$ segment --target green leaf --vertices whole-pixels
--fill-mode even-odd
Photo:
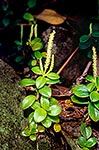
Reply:
[[[25,78],[23,79],[18,83],[22,86],[26,86],[35,85],[35,80],[34,80],[30,78]]]
[[[33,45],[32,46],[33,51],[37,51],[42,49],[44,44],[42,43],[44,42],[38,42]]]
[[[97,142],[97,139],[93,137],[92,137],[88,139],[86,143],[86,147],[90,148],[94,146]]]
[[[59,79],[55,80],[54,80],[47,78],[46,79],[46,83],[49,84],[55,84],[60,82],[60,80]]]
[[[99,93],[96,91],[92,91],[90,94],[90,98],[92,102],[96,102],[99,101]]]
[[[56,80],[60,78],[60,77],[57,73],[51,72],[47,74],[47,77],[53,80]]]
[[[53,105],[49,107],[48,111],[48,115],[52,116],[56,116],[60,114],[62,110],[63,109],[59,106],[57,105]]]
[[[54,131],[56,132],[60,132],[61,130],[61,125],[57,123],[55,124],[54,125]]]
[[[40,107],[36,109],[34,113],[34,118],[35,122],[40,122],[44,120],[46,118],[47,114],[47,112],[42,108]]]
[[[37,60],[35,58],[33,61],[32,59],[31,65],[34,66],[37,64]]]
[[[89,95],[89,93],[86,85],[81,84],[76,86],[75,86],[73,90],[73,93],[77,96],[83,98],[90,96]]]
[[[17,40],[16,40],[13,42],[17,45],[18,45],[22,46],[22,42],[21,42]]]
[[[2,7],[3,11],[7,11],[7,10],[9,7],[10,6],[6,3],[7,4],[2,3]]]
[[[87,35],[82,35],[80,38],[80,42],[83,43],[87,42],[89,40],[89,36]]]
[[[93,36],[91,37],[99,38],[99,31],[96,31],[91,34]]]
[[[99,31],[99,23],[93,23],[92,26],[92,31],[94,32],[95,31]],[[96,19],[98,19],[97,17]]]
[[[22,131],[22,136],[26,136],[24,137],[30,136],[30,130],[26,129]]]
[[[34,55],[36,58],[37,59],[41,59],[42,57],[42,56],[41,52],[37,51],[36,52],[35,50]]]
[[[92,150],[86,147],[83,147],[82,150]]]
[[[39,92],[42,96],[47,97],[51,97],[52,92],[50,87],[49,87],[45,85],[44,87],[39,90]]]
[[[30,140],[35,141],[36,139],[36,134],[32,134],[34,135],[30,135],[29,139],[30,137]]]
[[[32,45],[33,45],[38,42],[41,42],[41,38],[36,37],[31,41],[30,41]]]
[[[95,80],[93,76],[89,75],[85,77],[87,78],[86,79],[91,82],[95,82]]]
[[[33,15],[27,12],[23,15],[23,17],[24,19],[30,21],[34,21],[34,19]]]
[[[29,114],[28,118],[28,122],[31,123],[34,119],[34,112],[33,112]]]
[[[92,130],[90,126],[88,126],[84,123],[82,124],[81,125],[81,133],[87,140],[92,134]]]
[[[59,116],[49,116],[49,118],[52,122],[57,123],[59,123],[60,119],[59,121]]]
[[[84,35],[80,37],[80,41],[79,45],[80,49],[86,49],[91,46],[93,42],[91,38],[90,39],[88,35]]]
[[[86,145],[86,138],[82,136],[81,135],[78,139],[78,143],[80,146],[81,147],[87,146]]]
[[[17,45],[17,50],[20,51],[22,50],[22,46],[21,45]],[[23,56],[23,58],[24,58],[24,57]]]
[[[94,103],[94,105],[99,111],[99,101],[98,101]]]
[[[91,119],[95,122],[99,121],[99,111],[90,101],[88,107],[88,112]]]
[[[41,95],[40,104],[41,102],[41,107],[45,109],[46,111],[49,107],[49,101],[46,97],[42,96]]]
[[[38,132],[37,127],[37,125],[33,120],[29,125],[30,130],[31,134],[34,134]]]
[[[97,90],[99,91],[99,76],[96,77],[96,82],[95,82]]]
[[[54,98],[52,97],[48,100],[50,101],[50,105],[58,104],[58,101]]]
[[[42,88],[45,84],[46,83],[46,79],[42,76],[39,76],[36,80],[36,85],[37,89],[38,89]]]
[[[35,110],[36,109],[40,107],[40,103],[37,101],[35,101],[31,107],[31,108]]]
[[[71,100],[73,103],[80,104],[88,104],[88,99],[84,98],[80,98],[74,95],[71,96]]]
[[[87,87],[89,92],[93,91],[95,87],[95,83],[93,82],[88,84],[87,83]]]
[[[4,18],[2,21],[3,25],[6,27],[10,24],[10,20],[8,18]]]
[[[34,102],[36,100],[36,96],[32,95],[27,95],[29,96],[26,96],[22,102],[22,108],[25,109],[29,108]]]
[[[33,8],[36,4],[36,0],[28,0],[27,3],[27,4],[29,8]]]
[[[33,59],[29,59],[29,61],[27,63],[30,69],[32,66],[31,67],[32,60]]]
[[[45,128],[41,125],[38,125],[38,132],[42,132],[40,133],[45,132]]]
[[[35,73],[35,74],[40,75],[42,74],[39,66],[34,66],[34,68],[33,66],[31,70]]]
[[[46,118],[41,122],[44,127],[49,128],[52,124],[52,122],[49,118],[48,116],[47,118]]]
[[[19,63],[23,61],[24,57],[22,56],[18,56],[15,58],[15,62]]]
[[[42,55],[45,59],[47,55],[47,52],[42,52]]]

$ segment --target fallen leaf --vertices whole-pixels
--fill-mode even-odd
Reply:
[[[65,21],[67,17],[65,16],[63,16],[59,14],[55,11],[50,9],[44,9],[40,14],[36,15],[34,15],[35,17],[36,18],[40,20],[42,20],[50,24],[57,25],[61,24]]]

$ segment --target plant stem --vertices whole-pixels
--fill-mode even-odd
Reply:
[[[31,25],[31,26],[29,38],[29,40],[30,42],[33,35],[33,30],[34,24]]]
[[[23,44],[23,25],[19,26],[21,27],[21,35],[20,33],[21,44]]]

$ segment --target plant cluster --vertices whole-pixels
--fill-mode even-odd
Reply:
[[[29,114],[28,119],[28,126],[22,131],[22,135],[25,136],[29,136],[32,141],[36,140],[36,138],[39,132],[44,132],[45,130],[45,128],[47,128],[51,127],[52,123],[56,123],[54,125],[54,129],[57,133],[58,132],[61,130],[61,127],[59,123],[59,114],[60,114],[62,110],[58,103],[58,102],[55,98],[51,97],[52,93],[52,91],[49,85],[54,84],[59,82],[59,78],[60,78],[58,74],[52,71],[52,70],[54,66],[54,56],[51,52],[53,41],[55,35],[55,31],[53,31],[50,35],[48,43],[47,51],[47,55],[45,61],[43,61],[41,57],[39,60],[39,65],[33,66],[32,69],[31,69],[34,74],[36,74],[36,79],[27,78],[23,79],[20,81],[20,85],[24,87],[25,86],[32,86],[33,90],[31,95],[26,96],[22,102],[22,106],[23,110],[30,108],[32,109],[32,112]]]
[[[99,121],[99,76],[97,74],[97,54],[95,46],[92,46],[92,52],[93,56],[92,54],[93,66],[92,65],[93,69],[93,76],[90,75],[86,76],[86,79],[89,83],[86,84],[88,85],[84,84],[80,84],[74,87],[73,92],[74,96],[73,94],[71,97],[72,102],[79,104],[88,104],[88,113],[91,119],[96,122]],[[91,34],[92,32],[92,27],[91,25],[90,32]],[[94,31],[93,33],[95,33]],[[97,31],[96,33],[98,33]]]
[[[82,105],[87,104],[88,106],[88,113],[91,119],[96,122],[99,121],[99,77],[98,75],[95,79],[94,77],[89,75],[90,76],[86,76],[86,80],[90,82],[86,85],[84,84],[80,84],[74,87],[73,92],[74,95],[71,96],[71,99],[73,103],[80,104],[84,104]]]
[[[20,36],[20,41],[18,40],[15,41],[16,46],[17,44],[17,49],[20,53],[20,55],[15,58],[15,61],[20,64],[21,64],[25,63],[23,62],[27,60],[27,65],[30,66],[31,66],[31,62],[32,62],[32,66],[36,64],[37,63],[37,59],[39,59],[43,57],[43,53],[39,51],[43,50],[42,49],[44,44],[43,43],[40,37],[38,37],[37,32],[37,22],[35,18],[34,19],[33,15],[27,12],[23,15],[23,18],[28,21],[28,25],[30,26],[30,32],[29,37],[27,43],[26,41],[24,46],[24,43],[23,39],[24,33],[24,25],[22,24],[20,24],[21,29]],[[26,54],[29,53],[29,57],[28,60]],[[28,51],[30,52],[27,52]]]
[[[92,58],[92,49],[91,51],[93,44],[96,48],[99,47],[99,23],[90,23],[90,24],[89,28],[90,32],[87,36],[87,34],[85,34],[80,37],[79,48],[82,50],[87,50],[87,56],[90,58]]]
[[[26,12],[23,17],[24,19],[28,21],[28,25],[30,26],[30,32],[29,37],[27,43],[25,43],[25,47],[27,45],[32,50],[31,54],[31,58],[29,58],[29,60],[28,64],[32,66],[31,70],[36,77],[35,79],[29,78],[25,78],[20,81],[20,85],[24,87],[26,86],[30,86],[32,90],[31,94],[25,97],[22,102],[22,109],[25,110],[31,108],[32,112],[31,111],[28,117],[28,124],[24,130],[22,131],[22,135],[28,137],[33,141],[35,141],[39,133],[39,132],[43,132],[54,124],[54,128],[55,132],[59,132],[61,130],[59,115],[61,113],[62,109],[59,105],[57,100],[56,99],[52,97],[52,91],[50,85],[58,83],[60,79],[60,76],[56,73],[52,71],[54,66],[54,56],[51,52],[52,47],[55,34],[55,30],[51,33],[49,38],[47,50],[46,57],[43,57],[44,52],[39,52],[43,49],[43,44],[42,39],[38,37],[37,32],[37,23],[35,19],[32,14]],[[92,24],[91,22],[90,27],[90,31],[89,35],[82,35],[80,38],[79,48],[82,50],[88,49],[88,57],[93,58],[93,76],[90,75],[86,76],[87,84],[80,84],[74,87],[73,90],[73,94],[71,97],[71,101],[74,103],[79,104],[88,105],[88,115],[94,122],[98,122],[99,120],[99,76],[97,76],[97,60],[96,49],[99,45],[99,24],[97,23]],[[78,139],[78,143],[83,150],[91,150],[96,143],[97,143],[97,139],[93,137],[92,136],[92,128],[84,123],[82,123],[81,126],[81,135]],[[24,55],[25,53],[23,38],[24,34],[24,25],[19,22],[21,22],[21,20],[17,20],[13,23],[15,24],[20,23],[20,29],[21,27],[20,34],[20,41],[16,39],[15,43],[17,46],[18,51],[21,51],[22,55],[21,55],[15,58],[16,62],[21,63],[25,60],[27,56]],[[8,1],[3,1],[2,6],[3,15],[2,20],[0,24],[1,27],[5,27],[9,26],[14,15],[14,11],[10,9]],[[26,0],[25,4],[28,10],[32,8],[36,5],[36,0]],[[92,46],[95,45],[95,47]],[[93,50],[93,55],[92,53]]]
[[[89,47],[90,45],[92,48],[92,58],[93,64],[92,62],[93,72],[93,76],[91,75],[87,75],[85,78],[86,81],[85,84],[81,84],[77,85],[72,89],[73,91],[73,95],[71,97],[71,101],[74,103],[82,105],[88,105],[88,112],[87,116],[91,118],[92,121],[97,122],[99,121],[99,76],[97,74],[97,56],[96,47],[97,47],[96,43],[98,44],[99,36],[99,25],[92,28],[92,24],[91,23],[90,30],[90,35],[83,35],[80,39],[80,45],[79,43],[80,48],[85,49]],[[98,141],[94,138],[91,138],[92,132],[91,127],[86,125],[85,123],[81,125],[81,132],[82,136],[78,138],[78,143],[83,150],[88,150],[92,149],[92,148],[97,142]],[[97,42],[95,43],[93,43],[92,38],[93,37],[94,37],[97,39],[93,42]],[[94,31],[94,29],[95,27],[96,31]],[[96,44],[95,45],[95,46],[92,45]]]
[[[82,150],[92,150],[92,147],[97,143],[97,139],[94,137],[92,137],[92,130],[90,126],[85,124],[86,123],[82,123],[81,126],[81,135],[78,139],[78,143],[80,146],[81,148],[82,146]]]
[[[14,3],[13,1],[3,0],[2,0],[1,5],[1,9],[2,13],[1,18],[2,20],[0,24],[0,27],[6,27],[12,25],[12,26],[16,25],[16,24],[21,22],[21,19],[19,18],[14,18],[16,17],[15,14],[16,16],[14,9],[12,8],[17,7],[13,5],[16,4],[16,1],[14,0]],[[29,11],[29,10],[34,8],[36,4],[36,0],[26,0],[26,2],[24,4],[25,9]]]
[[[40,38],[38,38],[37,33],[37,25],[36,21],[33,16],[29,13],[25,13],[23,17],[23,18],[27,20],[31,26],[29,38],[26,44],[31,48],[33,53],[31,53],[32,59],[32,69],[31,67],[32,72],[36,75],[36,79],[26,78],[20,81],[20,85],[24,87],[25,86],[31,86],[32,88],[32,94],[25,97],[23,101],[22,102],[22,106],[23,110],[30,108],[32,109],[32,112],[29,114],[28,119],[28,126],[22,131],[22,135],[24,136],[28,136],[32,141],[35,141],[39,132],[44,132],[46,128],[50,128],[54,122],[54,129],[57,133],[58,132],[62,129],[59,123],[59,114],[60,114],[62,110],[60,106],[59,107],[58,102],[55,98],[51,97],[52,93],[52,91],[50,87],[51,84],[55,84],[59,82],[59,78],[60,78],[58,74],[52,71],[54,66],[54,56],[51,52],[52,47],[55,34],[55,30],[51,33],[49,38],[47,50],[46,57],[43,57],[42,53],[39,51],[43,48],[43,44]],[[72,102],[78,104],[88,105],[88,113],[87,115],[95,122],[99,121],[99,76],[97,76],[97,59],[96,48],[92,45],[95,45],[97,48],[99,35],[98,27],[97,25],[92,27],[92,24],[90,24],[90,34],[81,36],[79,45],[80,49],[88,49],[90,46],[92,49],[93,69],[93,76],[90,75],[86,76],[86,78],[87,84],[80,84],[74,87],[73,90],[73,94],[71,97]],[[78,138],[78,143],[83,150],[91,150],[92,148],[97,142],[96,138],[91,137],[92,135],[92,130],[90,126],[87,126],[84,122],[81,126],[81,132],[82,136]],[[21,25],[21,38],[20,36],[21,41],[15,41],[16,43],[19,47],[23,45],[22,39],[23,37],[23,28]]]

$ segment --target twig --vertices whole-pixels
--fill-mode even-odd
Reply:
[[[86,76],[89,69],[92,63],[92,61],[89,61],[85,69],[82,74],[83,77]]]
[[[69,62],[72,58],[79,48],[78,46],[69,57],[66,61],[58,71],[57,74],[60,74]]]
[[[86,66],[81,76],[76,79],[76,83],[77,85],[81,83],[85,76],[86,76],[89,69],[92,63],[92,61],[89,61]]]
[[[27,26],[31,26],[31,24],[22,23],[18,23],[20,24],[17,24],[17,26],[22,26],[20,25]]]

